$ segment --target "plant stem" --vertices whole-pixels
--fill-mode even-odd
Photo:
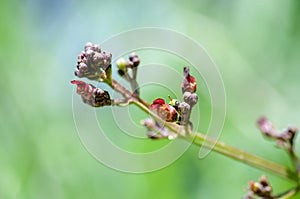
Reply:
[[[284,193],[277,196],[276,198],[281,199],[288,199],[292,197],[299,192],[299,186],[297,186],[297,187],[290,190]]]
[[[110,85],[112,89],[113,89],[121,94],[124,98],[129,99],[133,97],[135,97],[138,101],[144,105],[144,106],[149,107],[149,104],[144,100],[137,96],[135,96],[128,90],[122,85],[117,81],[114,79],[112,79],[112,84]]]
[[[145,106],[138,101],[134,100],[132,102],[152,117],[157,121],[162,124],[170,130],[179,135],[180,138],[190,141],[195,145],[202,146],[210,149],[213,144],[215,146],[211,149],[214,151],[231,158],[249,165],[257,168],[271,172],[285,178],[289,179],[293,181],[297,181],[297,175],[292,171],[288,168],[282,165],[265,159],[238,149],[219,141],[216,141],[198,132],[191,132],[187,135],[182,135],[182,129],[179,125],[172,123],[166,122],[160,118],[160,117],[153,113]]]
[[[198,132],[191,132],[187,135],[185,135],[185,128],[174,123],[166,122],[157,115],[149,110],[149,104],[141,98],[133,96],[131,92],[121,85],[115,80],[113,78],[111,87],[121,94],[126,98],[131,100],[130,102],[137,106],[152,117],[158,122],[162,124],[167,128],[178,135],[181,138],[190,141],[196,145],[205,147],[210,149],[213,145],[212,150],[216,152],[236,160],[254,167],[271,172],[280,176],[291,180],[297,182],[298,180],[298,175],[287,167],[277,163],[270,161],[258,156],[249,153],[238,149],[228,145],[222,142],[214,140]]]

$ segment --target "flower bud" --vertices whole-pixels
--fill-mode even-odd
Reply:
[[[263,134],[269,137],[274,137],[276,133],[276,131],[272,123],[265,118],[266,117],[261,117],[257,122],[257,124]]]
[[[126,63],[126,67],[131,68],[135,67],[134,66],[134,63],[131,61],[127,61]]]
[[[189,122],[190,112],[191,108],[189,104],[185,102],[183,102],[179,104],[178,108],[181,119],[180,124],[183,125],[187,125]]]
[[[137,67],[139,65],[140,61],[139,57],[138,56],[135,52],[134,52],[130,54],[129,59],[133,64],[134,67]]]
[[[126,60],[122,57],[123,58],[119,58],[116,62],[117,67],[121,70],[124,70],[126,67]]]
[[[132,52],[129,56],[129,60],[132,61],[133,61],[134,58],[138,56],[137,55],[135,52]]]
[[[103,81],[107,80],[110,81],[111,75],[111,57],[112,57],[111,53],[107,52],[101,52],[101,49],[99,45],[96,45],[90,42],[89,42],[85,45],[83,53],[82,51],[78,56],[77,65],[77,70],[75,71],[75,75],[81,78],[85,77],[92,80]]]
[[[184,101],[190,105],[191,107],[195,105],[198,101],[198,95],[195,93],[185,92],[183,96]]]
[[[97,88],[90,84],[88,84],[82,81],[76,80],[72,80],[71,83],[77,85],[77,90],[76,88],[77,94],[79,94],[82,98],[83,102],[88,104],[93,107],[100,107],[104,106],[111,105],[111,100],[108,92],[99,88]]]
[[[193,93],[196,92],[197,88],[197,84],[196,79],[192,76],[190,75],[189,71],[189,67],[184,67],[184,79],[182,85],[182,93],[189,92]]]

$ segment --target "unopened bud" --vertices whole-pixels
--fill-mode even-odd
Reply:
[[[129,59],[133,64],[134,67],[137,67],[139,65],[140,61],[139,57],[138,56],[135,52],[134,52],[130,54]]]
[[[82,97],[82,101],[85,103],[86,103],[93,107],[100,107],[104,106],[111,105],[111,100],[108,92],[99,88],[97,88],[90,84],[88,84],[82,81],[76,80],[72,80],[71,83],[77,85],[77,94],[78,94]]]
[[[190,92],[192,93],[196,92],[197,88],[197,83],[195,78],[191,75],[190,75],[189,71],[189,67],[184,67],[184,79],[182,85],[182,93],[186,92]]]
[[[132,61],[127,61],[126,63],[126,67],[131,68],[133,68],[134,64]]]
[[[124,70],[126,67],[126,60],[122,57],[123,58],[119,58],[116,62],[117,67],[121,70]]]
[[[183,96],[184,101],[190,105],[191,107],[195,105],[198,101],[198,95],[196,93],[186,92],[185,92]]]

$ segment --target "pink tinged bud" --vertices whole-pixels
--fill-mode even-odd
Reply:
[[[191,75],[190,75],[189,71],[189,67],[184,67],[184,79],[182,85],[182,90],[183,94],[185,92],[189,92],[193,93],[196,92],[197,88],[197,83],[195,78]]]
[[[132,61],[132,67],[137,67],[139,65],[140,61],[139,57],[138,56],[138,55],[134,52],[130,54],[129,59],[131,63]]]
[[[272,136],[275,132],[275,130],[273,124],[264,117],[263,117],[259,119],[257,123],[259,128],[260,128],[261,132],[267,136]]]
[[[97,88],[92,85],[79,80],[72,80],[71,83],[77,85],[77,94],[79,94],[82,98],[83,102],[88,104],[91,106],[95,107],[99,107],[109,105],[111,105],[111,100],[108,92],[103,90],[99,88]]]

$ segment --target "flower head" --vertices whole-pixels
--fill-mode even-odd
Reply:
[[[111,60],[112,56],[111,53],[107,52],[102,52],[100,46],[89,42],[85,45],[84,51],[81,52],[78,56],[77,68],[75,71],[75,75],[80,78],[85,77],[91,80],[102,81],[109,81],[111,77]]]
[[[101,106],[111,105],[111,101],[110,96],[108,92],[99,88],[97,88],[90,84],[88,84],[82,81],[76,80],[72,80],[71,83],[77,85],[77,94],[79,94],[82,98],[83,102],[88,104],[93,107],[103,107]]]

